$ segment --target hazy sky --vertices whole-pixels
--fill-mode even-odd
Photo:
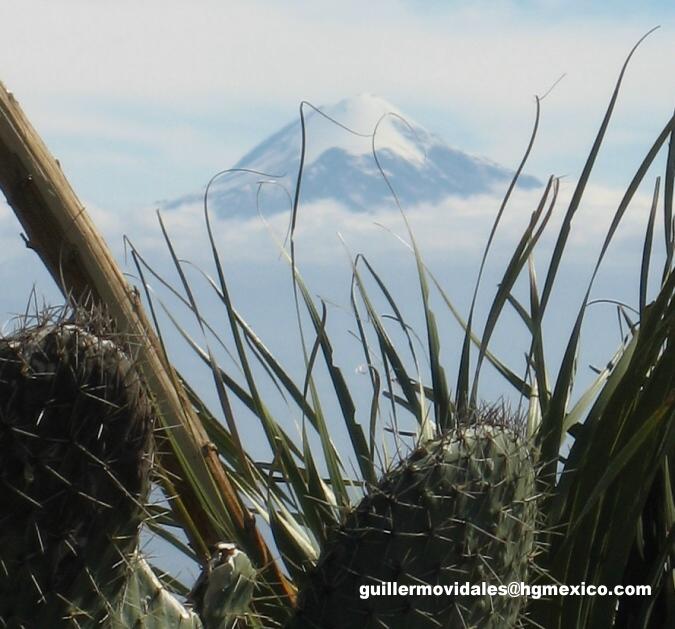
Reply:
[[[527,169],[544,180],[549,174],[565,175],[563,195],[569,195],[591,145],[625,56],[640,36],[656,25],[662,26],[641,45],[626,74],[623,90],[583,208],[589,220],[571,236],[579,249],[577,260],[591,260],[601,227],[607,223],[629,179],[672,112],[675,89],[675,7],[672,2],[518,2],[364,1],[215,2],[69,0],[58,2],[0,2],[0,79],[14,92],[120,257],[122,232],[149,248],[160,241],[153,210],[157,201],[200,190],[214,172],[230,166],[251,147],[296,117],[302,98],[321,106],[366,91],[381,95],[419,123],[457,147],[515,167],[526,144],[534,116],[534,94],[543,95],[563,73],[565,77],[543,102],[540,136]],[[422,244],[431,255],[478,253],[498,203],[495,199],[479,199],[473,204],[455,202],[452,207],[422,208],[414,215]],[[305,254],[342,251],[334,233],[339,226],[355,246],[392,247],[374,221],[387,222],[384,216],[354,218],[332,207],[329,222],[305,212]],[[33,254],[22,249],[18,225],[9,210],[0,208],[0,258],[4,283],[25,282],[0,298],[1,313],[15,312],[26,300],[27,286],[41,274]],[[251,263],[265,247],[251,245],[264,229],[251,223],[222,229],[223,249],[241,263]],[[199,217],[188,212],[167,218],[188,248],[185,256],[199,258],[205,247],[195,244],[203,231]],[[505,219],[506,235],[514,236],[536,200],[527,196],[514,200],[515,211]],[[655,174],[650,175],[626,223],[642,230]],[[439,218],[455,221],[441,233]]]
[[[231,165],[250,147],[295,117],[301,98],[322,105],[366,91],[380,95],[455,146],[514,165],[526,141],[534,111],[534,94],[543,94],[562,73],[567,76],[544,102],[541,136],[531,164],[538,174],[577,174],[627,52],[642,34],[659,23],[663,27],[645,42],[631,65],[606,149],[614,158],[598,165],[605,180],[617,183],[669,116],[675,91],[675,5],[670,2],[510,2],[370,1],[211,2],[70,0],[58,2],[0,2],[0,79],[13,91],[86,200],[113,210],[132,209],[200,188],[213,172]]]

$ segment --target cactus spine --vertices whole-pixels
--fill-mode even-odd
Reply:
[[[288,628],[378,628],[382,629],[409,628],[506,629],[519,626],[522,611],[520,598],[457,595],[361,596],[363,586],[376,586],[384,594],[390,582],[408,586],[438,586],[486,582],[496,585],[525,580],[535,547],[536,504],[535,497],[535,471],[529,447],[510,427],[480,423],[459,428],[419,447],[371,489],[328,540],[315,569],[300,596],[299,607]]]
[[[0,341],[0,627],[35,629],[66,627],[134,627],[152,618],[182,618],[181,623],[145,624],[141,626],[201,626],[195,616],[182,609],[177,617],[171,610],[179,603],[160,587],[147,565],[137,557],[138,538],[150,481],[152,421],[151,406],[129,355],[119,348],[101,316],[77,313],[77,320],[53,322],[45,320]]]

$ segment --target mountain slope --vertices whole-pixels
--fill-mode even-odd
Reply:
[[[384,99],[365,94],[321,109],[322,114],[308,107],[305,111],[306,150],[300,199],[304,203],[328,200],[337,201],[353,211],[366,211],[384,206],[395,206],[392,195],[373,155],[373,145],[380,164],[404,208],[421,203],[436,203],[451,195],[465,196],[503,190],[512,176],[512,171],[483,158],[475,157],[451,147],[440,138],[412,121]],[[209,195],[209,207],[222,215],[255,215],[258,203],[265,214],[288,210],[295,187],[301,152],[301,125],[295,121],[263,141],[237,163],[233,169],[251,169],[269,176],[238,172],[226,175],[215,183]],[[167,209],[202,200],[203,193],[186,195],[165,205]],[[520,187],[529,188],[541,185],[537,179],[526,175],[520,178]]]

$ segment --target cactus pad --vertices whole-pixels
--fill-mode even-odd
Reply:
[[[301,592],[299,606],[290,628],[394,629],[399,628],[505,629],[520,626],[522,599],[454,594],[432,595],[388,595],[361,597],[364,586],[381,587],[386,593],[389,583],[408,586],[444,586],[487,583],[497,585],[526,580],[534,549],[537,508],[535,497],[535,471],[529,447],[510,427],[480,423],[460,428],[419,447],[374,486],[328,540],[315,569]]]
[[[109,335],[91,332],[91,318],[85,326],[69,322],[44,322],[0,340],[0,627],[44,628],[97,626],[112,614],[114,600],[131,571],[129,560],[136,548],[149,481],[152,424],[150,404],[128,353],[123,352]]]

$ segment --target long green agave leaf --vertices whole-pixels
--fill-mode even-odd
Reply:
[[[632,57],[642,42],[659,27],[655,27],[640,38],[629,53],[622,67],[607,109],[571,199],[556,241],[541,297],[541,310],[545,310],[547,304],[554,285],[555,279],[570,232],[572,220],[580,204],[611,119],[618,97],[625,73]]]
[[[675,130],[670,137],[664,180],[664,232],[666,256],[664,263],[662,275],[662,283],[664,282],[668,274],[672,269],[673,259],[675,252],[675,218],[673,214],[673,206],[675,175]]]
[[[529,396],[530,392],[530,388],[528,384],[518,376],[509,368],[495,355],[486,347],[485,352],[485,356],[494,368],[522,395]],[[467,321],[464,319],[433,272],[425,265],[425,270],[449,311],[465,333],[469,330]],[[481,338],[471,329],[470,334],[471,341],[477,349],[483,345]],[[406,248],[411,249],[410,244],[394,234],[394,235]]]
[[[408,373],[400,356],[388,334],[369,296],[361,275],[358,270],[358,261],[363,260],[372,275],[391,306],[394,302],[385,285],[363,257],[359,256],[354,261],[352,267],[352,276],[372,326],[378,339],[383,355],[390,363],[398,384],[412,413],[421,425],[423,418],[423,406],[418,397],[419,390],[410,384],[412,380]],[[410,338],[397,306],[394,311],[406,337],[413,356],[417,370],[419,369]]]
[[[541,435],[542,445],[542,454],[545,460],[554,461],[561,443],[563,422],[572,381],[572,376],[582,325],[593,284],[608,248],[630,202],[648,170],[665,141],[675,128],[675,115],[668,122],[650,149],[634,176],[618,206],[604,240],[587,289],[564,354],[549,408],[543,418]]]
[[[644,240],[642,259],[640,273],[639,296],[639,312],[643,313],[647,300],[647,294],[649,275],[649,270],[653,240],[654,227],[659,196],[660,181],[660,177],[657,177],[654,190],[651,208]]]
[[[470,405],[476,408],[477,402],[479,377],[486,350],[504,306],[524,266],[530,258],[533,250],[550,219],[556,202],[558,189],[557,180],[551,176],[543,193],[537,208],[532,214],[529,225],[528,225],[515,248],[511,258],[507,265],[490,308],[481,338],[482,339],[474,375],[470,398]],[[551,199],[547,206],[548,196],[552,192]]]
[[[440,343],[435,316],[429,302],[429,289],[421,253],[416,243],[413,232],[394,188],[380,161],[376,147],[377,132],[381,123],[389,116],[396,117],[409,127],[414,135],[414,130],[406,120],[396,114],[390,113],[382,116],[376,125],[372,138],[372,152],[376,165],[400,212],[404,222],[414,254],[420,288],[427,333],[428,347],[428,355],[430,362],[432,386],[436,394],[434,403],[434,412],[437,429],[443,431],[449,428],[451,423],[450,405],[451,401],[444,369],[440,361]],[[426,415],[422,416],[421,430],[426,439],[432,437],[431,427],[428,425]],[[420,395],[424,408],[424,393],[420,390]]]
[[[470,307],[462,349],[458,372],[458,379],[456,389],[456,404],[460,413],[465,410],[469,402],[470,343],[473,319],[480,283],[488,256],[498,227],[509,200],[528,159],[536,138],[540,119],[540,100],[537,96],[536,105],[535,120],[530,138],[523,157],[511,180],[493,223],[481,260]]]
[[[564,538],[553,538],[551,569],[555,578],[564,583],[586,582],[611,586],[620,581],[632,546],[638,521],[654,478],[662,463],[675,446],[675,374],[672,369],[674,359],[672,337],[675,314],[672,304],[675,287],[675,276],[671,275],[654,303],[648,307],[633,341],[635,350],[623,354],[589,416],[576,438],[566,465],[571,472],[564,473],[554,499],[564,510],[552,522],[569,523]],[[590,597],[586,600],[565,599],[554,617],[544,615],[536,619],[547,627],[598,626],[607,617],[616,601],[610,597],[605,600]],[[603,560],[598,562],[592,548],[604,548]]]

